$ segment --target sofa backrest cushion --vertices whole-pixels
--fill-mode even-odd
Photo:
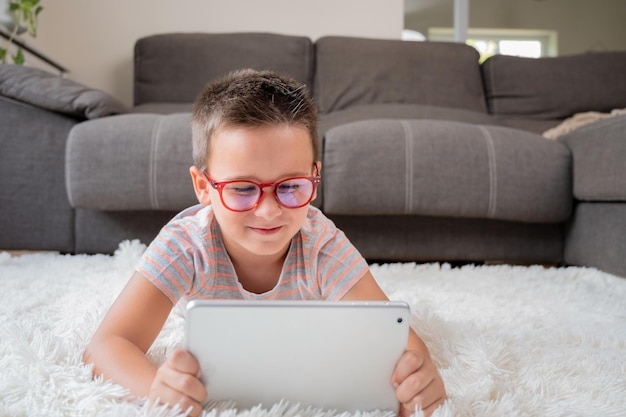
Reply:
[[[530,58],[496,55],[485,61],[482,66],[487,97],[490,112],[497,115],[510,115],[532,117],[542,119],[562,119],[579,112],[594,111],[606,112],[616,108],[626,108],[626,51],[621,52],[602,52],[556,57]]]
[[[322,37],[316,41],[316,69],[314,89],[320,113],[327,113],[356,105],[390,103],[437,105],[486,112],[486,105],[477,52],[474,48],[463,44],[442,42],[417,42],[394,40],[341,37]]]
[[[158,102],[187,103],[194,101],[204,86],[210,81],[223,76],[234,69],[251,68],[259,70],[270,69],[289,75],[297,80],[310,86],[312,82],[313,60],[313,44],[309,38],[304,37],[264,33],[232,33],[222,34],[200,33],[176,33],[155,35],[142,38],[136,42],[134,55],[135,63],[134,101],[135,105]]]

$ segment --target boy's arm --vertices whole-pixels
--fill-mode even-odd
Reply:
[[[399,417],[406,417],[414,413],[416,405],[422,409],[427,417],[446,399],[445,386],[436,366],[432,360],[425,343],[410,329],[406,352],[399,360],[392,376],[392,383],[395,387],[396,397],[401,405]],[[347,301],[389,300],[378,284],[369,270],[354,287],[342,298]]]
[[[101,375],[105,378],[129,388],[134,395],[141,396],[146,396],[156,373],[156,367],[144,356],[160,331],[172,307],[171,301],[139,273],[135,272],[126,286],[112,305],[94,334],[84,353],[83,361],[94,365],[94,375]]]
[[[199,366],[191,354],[182,350],[176,350],[158,370],[145,355],[162,328],[173,306],[170,300],[157,288],[136,271],[111,307],[93,336],[83,355],[83,362],[94,365],[94,375],[103,377],[130,389],[132,394],[139,397],[149,396],[153,400],[159,397],[162,403],[180,404],[183,411],[190,405],[194,408],[194,414],[200,410],[199,405],[206,395],[206,390],[197,377]]]

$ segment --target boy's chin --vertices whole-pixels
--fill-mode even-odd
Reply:
[[[245,248],[251,253],[257,256],[266,256],[270,257],[275,256],[283,256],[286,254],[289,247],[289,241],[287,244],[280,242],[256,242],[245,245]]]
[[[238,240],[238,244],[251,254],[258,256],[269,256],[284,255],[287,251],[290,245],[292,236],[286,236],[284,230],[276,233],[260,233],[250,230]]]

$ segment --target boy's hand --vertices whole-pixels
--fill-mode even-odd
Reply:
[[[414,350],[407,350],[400,359],[397,364],[392,377],[392,382],[395,388],[395,394],[400,404],[399,417],[407,417],[414,413],[416,406],[423,410],[425,417],[430,416],[435,409],[445,401],[446,395],[443,381],[436,366],[432,361],[429,356]]]
[[[151,401],[156,401],[158,398],[160,403],[167,404],[171,406],[178,404],[184,413],[191,406],[193,411],[188,415],[194,417],[200,415],[202,408],[201,403],[207,398],[207,392],[205,386],[199,379],[200,369],[199,363],[192,354],[182,349],[176,349],[168,359],[158,369],[150,389],[149,397]]]

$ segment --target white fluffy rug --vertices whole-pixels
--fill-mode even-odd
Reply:
[[[586,268],[546,269],[542,267],[519,267],[501,266],[452,268],[446,264],[393,264],[372,267],[373,272],[390,297],[407,301],[413,309],[413,326],[429,346],[442,371],[450,399],[434,416],[626,416],[626,280]],[[14,257],[0,253],[0,416],[176,416],[176,412],[162,408],[152,409],[144,402],[128,402],[123,388],[101,380],[92,381],[90,369],[81,364],[81,352],[102,316],[131,273],[134,264],[144,249],[138,242],[123,242],[114,256],[63,256],[51,253]],[[235,410],[224,404],[207,410],[206,415],[216,417],[335,417],[338,413],[280,403],[272,409]],[[173,314],[150,352],[151,358],[159,364],[171,348],[182,344],[182,317]],[[373,416],[377,413],[358,413],[354,417]]]

